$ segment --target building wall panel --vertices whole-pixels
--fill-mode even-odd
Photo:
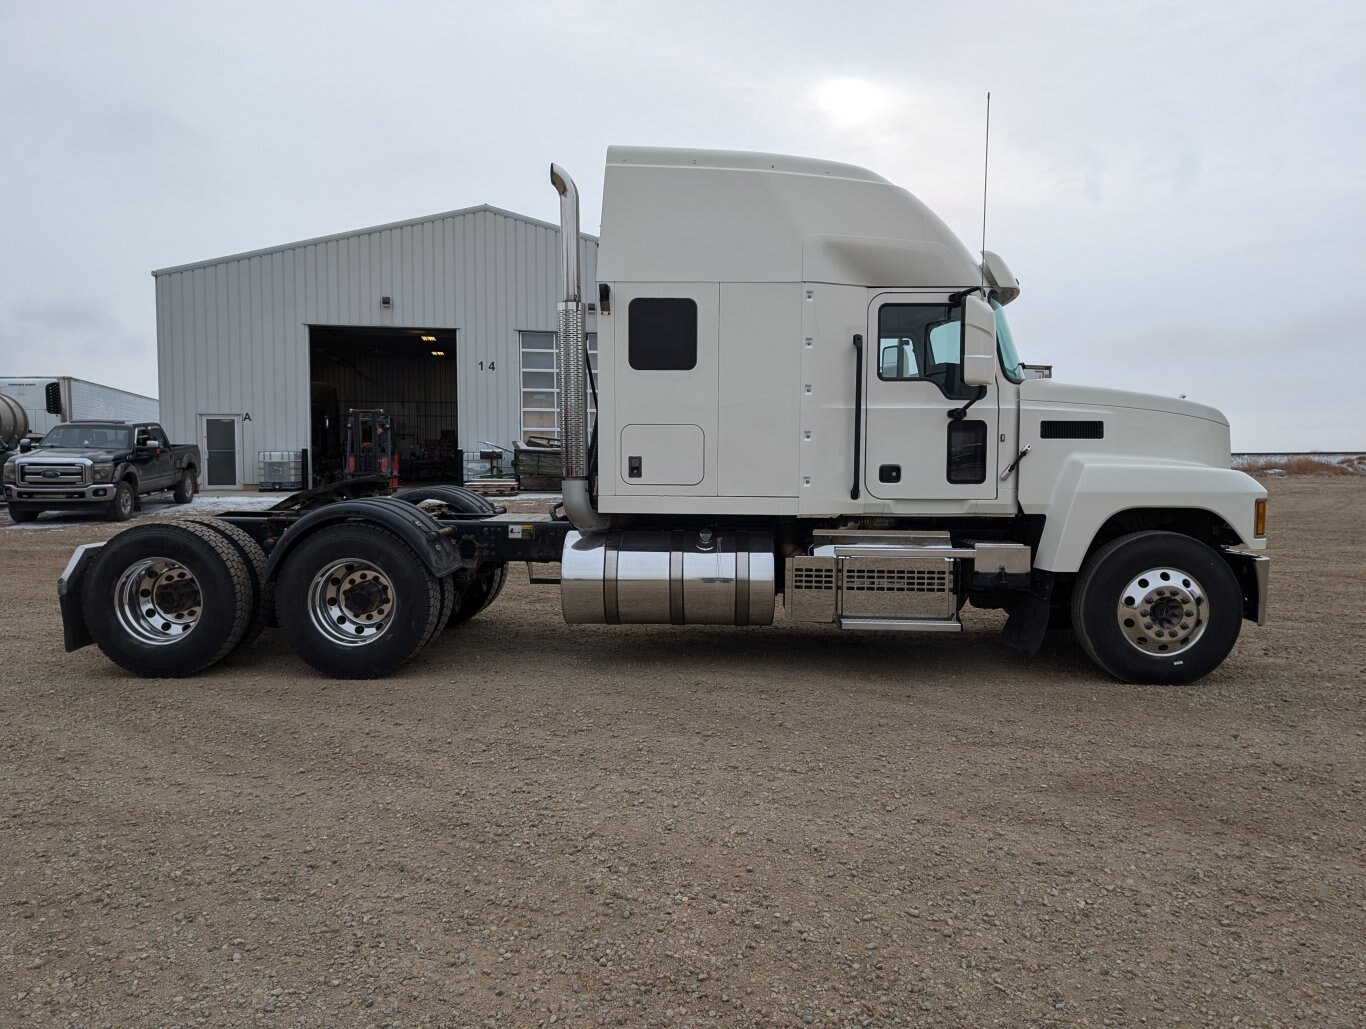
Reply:
[[[242,419],[243,468],[248,482],[254,481],[258,451],[305,449],[309,440],[309,325],[327,325],[455,330],[459,442],[468,451],[486,439],[508,448],[520,432],[520,331],[554,331],[558,298],[559,229],[486,206],[220,260],[155,272],[162,421],[174,440],[198,440],[202,415],[235,415]],[[596,239],[581,241],[586,297],[595,281]],[[420,397],[422,382],[396,384]],[[392,297],[391,308],[380,305],[384,294]]]

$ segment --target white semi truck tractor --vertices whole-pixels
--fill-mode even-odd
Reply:
[[[1003,259],[988,251],[975,258],[927,205],[866,169],[825,161],[744,152],[614,147],[607,154],[597,283],[580,282],[577,190],[566,171],[552,165],[551,180],[561,196],[564,298],[559,307],[558,361],[564,500],[544,516],[508,515],[461,487],[432,487],[385,497],[303,493],[279,509],[136,527],[76,552],[58,586],[69,651],[92,642],[123,668],[147,676],[188,676],[223,658],[275,619],[302,659],[327,676],[358,679],[392,673],[441,631],[471,617],[494,601],[513,562],[527,562],[534,582],[558,583],[565,621],[578,624],[768,625],[780,617],[865,632],[960,632],[964,604],[1008,611],[1003,635],[1023,653],[1036,652],[1048,628],[1068,625],[1101,670],[1130,683],[1190,683],[1215,669],[1233,649],[1244,619],[1262,624],[1268,602],[1264,488],[1230,466],[1229,424],[1218,410],[1189,401],[1028,377],[1004,316],[1021,289]],[[592,303],[598,340],[597,419],[590,425],[585,320]]]

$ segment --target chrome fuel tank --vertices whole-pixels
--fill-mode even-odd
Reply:
[[[722,529],[713,532],[685,530],[625,530],[585,534],[572,530],[566,538],[561,564],[561,600],[565,622],[585,624],[698,624],[765,625],[772,623],[775,603],[775,565],[772,533]]]

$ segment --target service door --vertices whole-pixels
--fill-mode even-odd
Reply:
[[[242,483],[239,441],[239,419],[234,416],[203,416],[200,446],[205,464],[201,485],[208,487],[237,487]]]
[[[978,396],[982,388],[962,384],[962,307],[950,303],[947,294],[880,293],[874,296],[869,308],[869,329],[865,345],[864,486],[870,496],[889,500],[972,500],[996,498],[999,393],[994,383],[956,421],[948,416]]]

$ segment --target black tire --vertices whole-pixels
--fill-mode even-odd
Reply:
[[[239,552],[221,535],[198,523],[140,525],[115,536],[101,551],[82,588],[82,603],[86,623],[96,644],[111,661],[140,676],[177,678],[194,674],[221,660],[242,641],[253,611],[251,576]]]
[[[1104,545],[1087,559],[1077,579],[1072,600],[1072,623],[1084,651],[1101,669],[1128,683],[1173,685],[1194,682],[1218,667],[1234,646],[1241,628],[1243,600],[1234,572],[1216,551],[1194,539],[1174,533],[1150,531],[1127,535]]]
[[[489,571],[469,580],[459,593],[456,603],[445,624],[447,628],[455,628],[471,619],[492,604],[502,590],[508,576],[506,563],[498,563]]]
[[[10,506],[8,510],[11,520],[18,524],[31,523],[36,521],[41,511],[32,509],[20,508]]]
[[[489,606],[502,590],[507,575],[505,562],[491,565],[482,565],[477,576],[467,580],[463,587],[457,587],[449,612],[440,624],[449,629],[464,623]],[[416,505],[426,501],[437,501],[446,505],[453,514],[494,514],[504,510],[492,504],[487,498],[467,488],[455,486],[412,487],[399,492],[393,497]]]
[[[193,468],[186,468],[174,488],[173,497],[175,504],[190,504],[197,492],[197,474]]]
[[[387,675],[412,658],[433,635],[443,607],[442,588],[411,548],[394,535],[374,525],[349,523],[325,527],[298,545],[286,559],[277,584],[277,613],[282,629],[301,658],[323,674],[340,679],[366,679]]]
[[[203,526],[217,533],[228,541],[243,560],[251,581],[251,610],[246,631],[236,647],[253,643],[265,628],[272,613],[274,604],[274,584],[266,581],[267,558],[263,549],[249,533],[233,524],[209,517],[180,519],[174,524],[193,524]]]
[[[441,603],[439,614],[432,633],[433,638],[444,628],[448,626],[451,618],[457,608],[460,594],[454,575],[446,575],[439,580]]]
[[[400,491],[393,495],[393,499],[403,500],[414,505],[427,501],[438,501],[446,505],[455,514],[498,514],[501,510],[483,496],[467,488],[455,486],[432,486],[430,487],[416,487]]]
[[[117,522],[125,521],[131,518],[136,508],[137,496],[135,488],[131,480],[124,479],[117,484],[114,496],[108,504],[106,515],[107,520]]]

